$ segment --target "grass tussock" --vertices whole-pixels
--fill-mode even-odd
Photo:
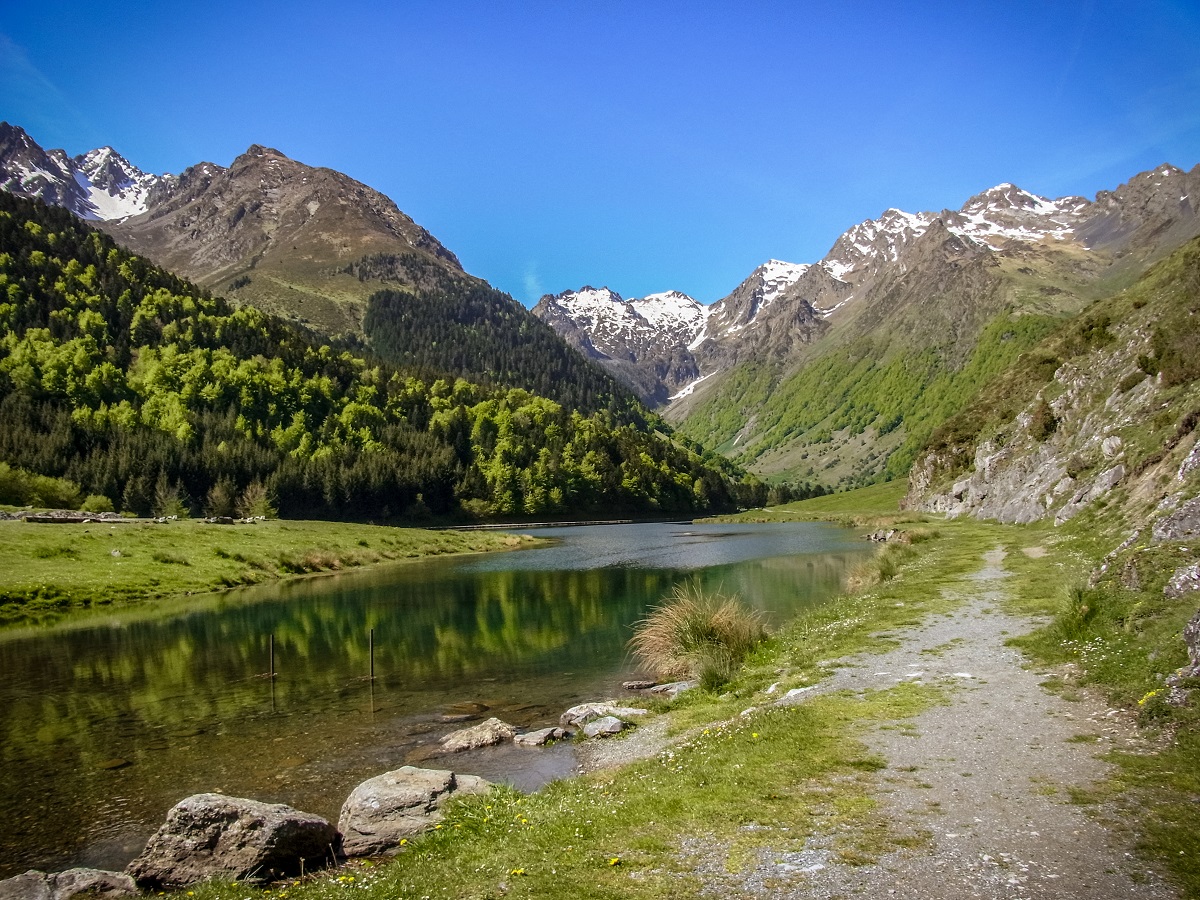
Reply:
[[[906,562],[916,555],[910,543],[887,543],[876,556],[859,564],[850,570],[847,576],[846,583],[847,590],[851,593],[857,593],[891,580],[897,576]],[[922,537],[922,542],[933,538],[930,534]]]
[[[767,635],[760,615],[735,598],[716,593],[705,593],[697,583],[676,586],[668,600],[654,610],[638,624],[629,645],[635,656],[658,676],[664,678],[698,678],[704,688],[712,690],[728,682],[746,658]]]

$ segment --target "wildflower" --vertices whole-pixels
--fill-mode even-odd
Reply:
[[[757,732],[753,732],[752,734],[752,738],[754,739],[758,739],[759,738],[759,734]]]
[[[511,869],[509,874],[512,876],[525,876],[526,872],[524,868],[515,868]]]
[[[618,855],[608,860],[608,866],[617,866],[621,865],[621,859]]]
[[[401,847],[409,843],[408,839],[406,838],[402,838],[399,843]]]
[[[1154,697],[1160,694],[1160,690],[1152,690],[1144,695],[1138,702],[1138,706],[1143,706],[1150,700]]]

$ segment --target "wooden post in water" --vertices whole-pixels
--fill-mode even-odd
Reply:
[[[371,682],[375,680],[374,638],[374,629],[371,627],[369,634],[370,675]]]
[[[275,655],[274,636],[272,632],[269,636],[269,678],[274,679],[276,675],[275,662]]]

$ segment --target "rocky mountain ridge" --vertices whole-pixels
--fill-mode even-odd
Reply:
[[[1006,182],[972,196],[957,210],[912,213],[889,208],[879,218],[858,223],[838,238],[824,258],[813,265],[768,261],[726,297],[690,317],[698,330],[662,329],[631,317],[618,331],[585,313],[577,291],[544,298],[534,310],[579,346],[600,351],[596,357],[653,403],[668,402],[667,417],[682,421],[696,405],[693,394],[714,391],[723,375],[743,360],[769,358],[786,367],[795,364],[830,327],[861,317],[857,332],[872,329],[899,304],[894,296],[954,279],[955,257],[1007,259],[1030,255],[1052,259],[1050,265],[1079,288],[1126,257],[1145,262],[1182,243],[1197,230],[1192,194],[1200,185],[1200,166],[1189,172],[1165,164],[1135,177],[1114,191],[1100,191],[1095,201],[1073,196],[1050,200]],[[686,355],[687,367],[666,369],[672,380],[661,381],[662,360]],[[978,282],[1006,280],[1006,273],[997,270],[995,279],[979,278]],[[1025,275],[1040,275],[1039,266],[1026,266]],[[1067,293],[1071,288],[1051,284],[1048,289]],[[997,295],[998,282],[982,292]],[[694,369],[693,382],[679,384]],[[935,243],[945,252],[932,252]]]
[[[0,121],[0,189],[52,205],[65,207],[81,218],[90,221],[117,221],[146,212],[151,195],[157,191],[169,191],[176,181],[172,175],[154,175],[143,172],[110,147],[102,147],[71,158],[61,149],[44,150],[20,127]]]
[[[455,255],[381,193],[335,170],[307,166],[274,149],[253,145],[227,167],[201,161],[177,175],[147,175],[108,146],[71,158],[62,150],[43,150],[22,128],[0,124],[0,181],[4,190],[65,208],[106,230],[120,242],[162,266],[207,287],[330,334],[361,333],[367,298],[382,285],[412,287],[447,276],[468,279]]]

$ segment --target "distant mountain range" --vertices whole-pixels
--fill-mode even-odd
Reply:
[[[724,299],[706,307],[675,291],[627,301],[608,290],[589,288],[543,297],[533,311],[572,343],[606,367],[692,437],[719,448],[762,474],[814,478],[845,485],[903,473],[939,418],[956,412],[986,370],[1021,352],[1043,329],[1024,318],[991,364],[979,357],[984,330],[1000,319],[1071,316],[1091,301],[1135,279],[1146,267],[1199,233],[1200,165],[1188,172],[1165,164],[1095,198],[1043,198],[1006,183],[974,195],[958,210],[912,213],[891,209],[846,231],[817,264],[764,263]],[[898,415],[881,394],[899,379],[908,385],[907,410]]]
[[[147,258],[240,303],[254,304],[323,334],[364,342],[390,362],[529,389],[591,409],[631,409],[630,389],[693,440],[717,449],[763,476],[847,486],[905,474],[939,424],[966,408],[990,381],[1071,316],[1136,280],[1148,266],[1199,234],[1200,165],[1188,171],[1164,164],[1094,198],[1043,198],[1006,183],[979,193],[957,210],[912,213],[891,209],[844,232],[821,261],[805,265],[769,259],[719,302],[706,306],[675,290],[626,301],[608,288],[585,287],[542,298],[531,312],[462,269],[455,255],[378,192],[333,170],[308,167],[268,148],[253,146],[227,168],[202,162],[177,175],[146,175],[109,147],[71,158],[61,150],[43,151],[20,127],[0,124],[0,183],[6,191],[67,207]]]
[[[839,237],[823,260],[811,265],[768,260],[726,297],[707,307],[676,290],[623,301],[613,290],[587,287],[542,297],[533,311],[656,406],[680,400],[751,352],[784,355],[824,334],[830,325],[853,315],[855,305],[869,305],[873,289],[910,273],[920,261],[915,245],[958,239],[961,250],[1009,257],[1038,248],[1095,257],[1096,270],[1109,267],[1131,253],[1138,261],[1171,250],[1197,232],[1194,196],[1200,185],[1200,165],[1189,173],[1166,164],[1090,201],[1078,196],[1049,200],[1005,183],[973,196],[958,210],[912,213],[890,208],[877,219],[858,224]]]

